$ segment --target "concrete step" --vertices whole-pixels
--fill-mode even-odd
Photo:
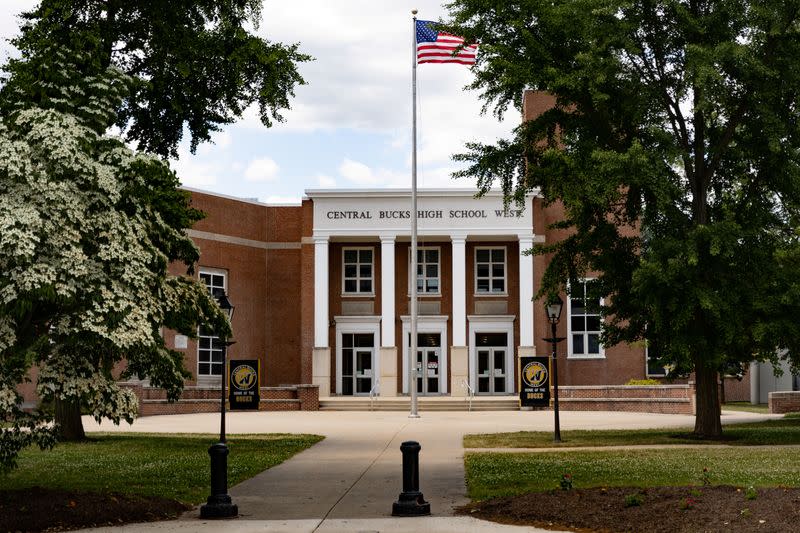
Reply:
[[[369,398],[355,397],[332,397],[320,399],[320,410],[329,411],[406,411],[410,409],[410,400],[404,397],[396,398],[377,398],[371,402]],[[418,410],[423,411],[465,411],[470,410],[470,402],[463,398],[439,397],[420,397],[418,401]],[[510,411],[519,409],[519,404],[516,396],[504,396],[500,397],[474,397],[471,403],[471,411]]]

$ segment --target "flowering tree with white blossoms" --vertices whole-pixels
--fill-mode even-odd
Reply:
[[[35,442],[44,448],[53,444],[56,431],[70,439],[84,436],[79,414],[81,406],[97,419],[133,420],[138,402],[131,391],[118,387],[115,378],[135,375],[149,378],[153,386],[166,388],[170,399],[177,399],[187,376],[181,353],[166,348],[161,331],[162,326],[193,337],[199,326],[212,328],[224,335],[230,333],[229,323],[205,288],[193,278],[168,275],[169,263],[184,262],[190,274],[199,252],[184,231],[203,216],[190,206],[188,194],[179,190],[176,175],[163,160],[134,151],[105,133],[116,118],[116,110],[129,89],[131,79],[113,67],[104,68],[93,60],[91,52],[76,54],[55,46],[31,61],[29,69],[6,80],[0,125],[0,424],[0,468],[12,466],[19,449]],[[55,402],[58,419],[76,427],[53,426],[43,414],[22,412],[17,388],[34,365],[39,368],[37,391],[43,400]],[[123,359],[126,363],[122,376],[112,373]]]

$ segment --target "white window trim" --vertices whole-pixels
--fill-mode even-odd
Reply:
[[[653,374],[650,372],[649,357],[649,346],[645,342],[645,373],[646,377],[651,378],[649,377],[658,378],[665,378],[668,374],[666,367],[662,367],[664,371],[662,374]]]
[[[447,377],[448,373],[448,349],[447,324],[449,317],[446,315],[426,315],[417,317],[417,333],[439,333],[441,341],[440,367],[439,378],[439,390],[441,395],[445,395],[449,393],[448,381]],[[401,316],[402,328],[401,336],[403,349],[402,356],[402,394],[409,394],[409,348],[407,340],[409,338],[411,326],[410,316]]]
[[[582,360],[605,359],[605,348],[603,344],[599,343],[599,354],[573,354],[573,345],[571,323],[572,314],[571,303],[572,298],[570,294],[567,294],[567,331],[568,349],[567,358],[570,359]],[[579,280],[583,285],[587,282],[592,281],[597,278],[582,278]],[[604,304],[604,298],[600,297],[600,304],[601,308]],[[601,314],[600,318],[601,330],[602,331],[603,319]]]
[[[504,246],[477,246],[474,248],[473,265],[473,278],[474,282],[473,287],[475,297],[487,297],[508,296],[508,253],[507,246],[503,245]],[[504,278],[503,276],[505,290],[501,292],[478,292],[477,255],[479,250],[497,250],[501,248],[504,252]],[[490,267],[490,285],[493,278]]]
[[[342,342],[342,334],[373,334],[373,387],[380,382],[380,358],[379,354],[380,346],[380,316],[335,316],[336,369],[336,395],[342,395],[342,359],[343,355]]]
[[[201,281],[200,274],[219,275],[223,276],[223,288],[227,295],[228,289],[228,270],[224,269],[217,268],[211,267],[198,267],[198,275],[197,279]]]
[[[222,376],[218,376],[209,374],[200,374],[199,368],[200,366],[200,331],[198,327],[198,339],[196,343],[196,378],[198,387],[204,387],[208,386],[217,387]],[[218,268],[201,266],[198,269],[197,279],[202,282],[200,276],[201,274],[220,275],[223,277],[223,289],[226,294],[228,293],[228,282],[229,276],[227,270]],[[214,338],[218,338],[218,336],[212,336],[212,344]],[[226,373],[224,367],[222,374]]]
[[[417,248],[418,252],[426,250],[437,250],[438,256],[438,270],[439,274],[438,278],[439,282],[439,290],[436,292],[417,292],[418,296],[423,297],[442,297],[442,286],[441,247],[439,246],[422,246]],[[411,249],[409,246],[408,259],[408,295],[410,298],[411,293],[410,286],[411,288],[412,279],[416,281],[412,271],[411,256]]]
[[[515,315],[469,315],[468,341],[469,347],[469,380],[472,390],[477,390],[477,353],[475,339],[476,333],[507,333],[506,362],[506,394],[515,394],[516,388],[515,374],[516,368],[514,356],[515,350],[514,327]]]
[[[342,247],[341,260],[341,297],[374,297],[376,293],[375,290],[376,280],[375,272],[376,274],[376,251],[374,246],[348,246]],[[371,279],[372,292],[347,292],[345,289],[345,252],[351,250],[372,250],[371,275]],[[361,279],[359,270],[357,280],[360,281]],[[360,283],[357,282],[357,287],[360,288]],[[359,267],[362,263],[358,263]]]

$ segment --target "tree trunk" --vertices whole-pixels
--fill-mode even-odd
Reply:
[[[59,441],[76,441],[85,440],[85,434],[81,418],[80,401],[71,401],[55,399],[55,421],[59,427]]]
[[[694,432],[695,436],[706,439],[716,439],[722,436],[721,413],[719,401],[719,394],[718,373],[716,368],[708,368],[698,356],[695,360],[696,398],[696,419]]]

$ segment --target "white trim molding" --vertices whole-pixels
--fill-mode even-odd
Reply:
[[[373,386],[380,378],[380,359],[379,348],[381,344],[380,337],[380,316],[334,316],[335,326],[336,370],[336,387],[335,394],[340,395],[342,390],[342,334],[373,334],[373,353],[372,358],[373,378]]]
[[[468,315],[469,335],[468,339],[469,351],[469,381],[473,390],[477,390],[477,356],[475,339],[476,333],[507,333],[506,362],[506,394],[513,394],[516,389],[514,377],[515,373],[514,355],[515,351],[514,326],[515,315]]]

